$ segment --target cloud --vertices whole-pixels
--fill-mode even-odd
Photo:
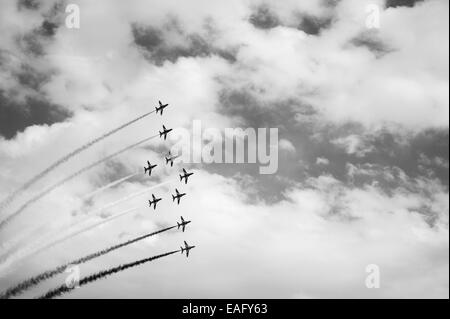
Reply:
[[[387,8],[392,7],[392,8],[401,7],[411,7],[415,6],[415,4],[423,1],[425,0],[386,0],[386,2],[385,4]]]
[[[177,20],[173,19],[166,22],[161,29],[151,26],[133,25],[133,33],[134,41],[139,48],[143,49],[143,54],[154,63],[161,66],[165,61],[176,62],[179,57],[203,57],[213,55],[217,55],[231,62],[235,62],[235,58],[231,50],[227,51],[219,48],[215,48],[212,44],[212,39],[205,38],[199,34],[184,34],[182,27]],[[211,37],[211,34],[206,34],[206,37]]]
[[[28,97],[24,103],[17,103],[10,99],[0,90],[0,112],[2,115],[0,118],[0,135],[7,139],[13,138],[17,133],[22,131],[27,127],[34,125],[53,124],[58,122],[62,122],[71,117],[71,113],[60,106],[38,98]]]
[[[69,297],[231,297],[272,298],[301,296],[325,298],[340,297],[448,297],[448,29],[448,2],[426,0],[411,7],[396,7],[391,3],[381,11],[381,29],[368,33],[365,24],[367,1],[204,1],[135,1],[128,3],[117,1],[77,1],[82,11],[81,29],[66,29],[52,2],[0,2],[0,27],[5,32],[0,41],[0,87],[4,95],[0,109],[1,130],[10,132],[8,140],[0,139],[0,197],[6,195],[53,160],[126,121],[152,110],[159,100],[170,104],[163,117],[153,116],[102,142],[63,166],[24,196],[28,199],[43,188],[93,162],[154,133],[162,126],[191,128],[193,119],[201,119],[203,127],[279,127],[281,148],[290,156],[281,156],[278,175],[259,176],[255,165],[187,165],[177,162],[174,168],[164,166],[163,154],[178,140],[172,135],[166,143],[157,139],[73,180],[39,202],[0,235],[1,242],[18,240],[19,247],[62,231],[92,211],[157,183],[172,179],[175,183],[153,190],[163,200],[157,213],[147,211],[148,192],[98,214],[103,217],[135,206],[142,206],[138,213],[85,234],[19,264],[0,278],[2,288],[32,274],[110,245],[120,235],[128,238],[174,223],[177,215],[193,221],[185,234],[170,233],[156,237],[82,267],[82,274],[89,274],[107,264],[120,264],[177,248],[184,239],[197,246],[190,257],[154,262],[149,269],[136,269],[76,291]],[[142,176],[100,193],[86,203],[81,197],[142,167],[148,160],[159,165],[152,178]],[[365,266],[374,263],[381,267],[383,290],[365,289]],[[178,184],[180,169],[187,166],[196,173],[187,185]],[[170,195],[176,186],[188,194],[179,206],[173,205]],[[29,118],[21,115],[28,102],[35,103]],[[39,287],[43,292],[60,281],[54,281]],[[385,1],[374,1],[383,7]]]
[[[294,145],[290,141],[285,139],[281,139],[279,142],[279,147],[280,149],[289,153],[295,153],[296,151],[296,149]]]
[[[330,27],[332,23],[332,18],[328,17],[317,17],[305,15],[301,17],[301,21],[298,27],[299,30],[301,30],[307,34],[312,35],[318,35],[325,29],[326,29]]]
[[[250,15],[249,21],[251,24],[257,28],[262,29],[270,29],[280,25],[280,22],[278,18],[274,12],[272,12],[270,7],[266,5],[262,5],[257,8],[255,12]]]
[[[319,157],[316,160],[316,164],[319,165],[329,165],[329,160],[327,158]]]
[[[368,153],[374,151],[374,147],[370,145],[365,145],[365,144],[364,140],[360,137],[356,135],[349,135],[349,136],[342,138],[338,138],[334,140],[331,141],[331,143],[336,145],[336,146],[344,148],[348,155],[349,154],[354,154],[358,157],[363,157]]]
[[[258,203],[249,206],[233,181],[220,176],[200,173],[194,183],[203,185],[201,189],[195,186],[190,187],[182,209],[190,212],[189,219],[194,221],[188,231],[188,243],[197,245],[188,263],[183,259],[152,265],[150,275],[142,276],[141,272],[128,272],[107,282],[75,291],[71,297],[93,297],[101,290],[104,297],[136,296],[161,297],[161,292],[150,287],[165,286],[162,297],[197,297],[207,295],[217,297],[293,297],[299,293],[320,298],[333,297],[338,290],[341,297],[407,297],[444,296],[448,280],[448,265],[446,261],[448,243],[447,239],[448,233],[442,220],[431,229],[418,213],[408,212],[407,207],[413,203],[421,204],[422,199],[413,193],[398,193],[389,197],[376,187],[364,189],[351,189],[326,176],[308,181],[310,186],[290,190],[287,194],[287,200],[271,206]],[[370,290],[364,287],[366,265],[377,263],[382,270],[382,290]],[[178,244],[183,239],[175,234],[160,239],[152,251],[162,252]],[[134,255],[143,253],[145,247],[136,246],[117,257],[111,256],[102,262],[118,263],[122,260],[132,260]],[[122,283],[120,290],[106,288],[118,282]],[[341,213],[333,216],[334,208],[337,204],[341,205]],[[170,284],[182,278],[186,281],[184,286]],[[354,218],[342,220],[342,214]],[[83,272],[95,269],[93,264]],[[262,281],[262,277],[278,279]],[[441,204],[448,205],[443,198]],[[424,292],[423,287],[431,289]]]

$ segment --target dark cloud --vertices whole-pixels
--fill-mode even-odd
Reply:
[[[51,103],[42,98],[34,97],[27,97],[24,103],[17,102],[7,97],[4,92],[0,90],[0,135],[7,139],[11,139],[19,132],[32,125],[52,124],[63,121],[72,116],[71,113],[62,107]]]
[[[162,65],[166,61],[175,62],[181,57],[205,57],[213,55],[217,55],[231,62],[235,62],[236,58],[233,50],[226,50],[214,47],[210,40],[198,34],[185,34],[179,24],[176,20],[171,20],[161,28],[150,26],[146,26],[135,24],[132,25],[132,31],[135,43],[141,50],[147,59],[158,66]],[[182,40],[174,43],[168,40],[172,36]]]
[[[262,201],[269,205],[280,201],[286,199],[284,193],[288,188],[292,187],[295,181],[304,180],[307,176],[303,167],[299,165],[298,159],[282,152],[279,153],[279,168],[277,174],[271,175],[259,175],[259,165],[251,164],[213,164],[205,166],[204,169],[215,173],[219,173],[225,176],[232,177],[238,180],[246,194],[247,198],[250,202]],[[230,117],[238,118],[243,124],[243,128],[268,128],[277,127],[279,130],[279,138],[290,138],[290,128],[295,126],[296,121],[295,118],[296,111],[289,106],[292,101],[277,102],[269,105],[262,104],[251,92],[244,90],[230,90],[224,89],[221,93],[219,99],[219,112]],[[305,112],[312,112],[309,108],[304,107]],[[236,171],[241,172],[236,176]]]
[[[40,30],[39,28],[39,33],[44,37],[51,37],[55,35],[58,28],[58,25],[55,23],[50,21],[44,20],[44,22],[42,24]]]
[[[28,33],[16,36],[16,41],[20,49],[25,53],[35,57],[42,56],[45,52],[45,48],[53,39],[58,29],[63,23],[65,11],[64,10],[64,2],[58,1],[50,7],[51,8],[42,14],[42,21],[41,25]],[[21,1],[27,4],[21,4],[29,9],[36,9],[40,6],[39,2],[29,1]],[[21,5],[19,1],[19,7]]]
[[[249,19],[249,22],[255,27],[259,29],[270,29],[276,27],[280,25],[280,21],[276,14],[272,11],[270,7],[266,5],[261,5],[256,9],[254,13],[252,13]]]
[[[272,198],[269,202],[283,199],[283,192],[294,183],[304,181],[309,178],[328,174],[350,187],[363,187],[375,182],[390,195],[400,186],[407,187],[401,184],[401,177],[405,174],[410,181],[416,178],[425,178],[438,179],[445,187],[449,186],[449,171],[448,167],[449,151],[449,137],[448,130],[430,130],[406,136],[404,132],[385,129],[369,133],[363,125],[349,122],[340,124],[324,123],[313,108],[293,100],[273,102],[267,105],[259,100],[251,90],[223,90],[220,99],[219,111],[231,117],[239,118],[244,127],[279,127],[279,138],[291,141],[297,150],[296,156],[280,151],[278,174],[271,176],[259,176],[258,165],[239,165],[239,172],[252,176],[255,180],[253,189],[258,189],[258,194],[249,194],[253,198]],[[340,138],[345,138],[351,135],[356,136],[361,142],[363,148],[371,150],[366,152],[350,152],[344,147],[337,145],[334,141]],[[207,169],[229,176],[236,172],[236,165],[210,165]],[[319,157],[329,160],[328,165],[316,164]],[[350,178],[348,169],[352,166],[359,172]]]
[[[389,44],[384,43],[378,36],[375,32],[364,32],[352,39],[350,42],[353,46],[366,48],[371,52],[377,57],[379,58],[394,50],[387,45]]]
[[[16,41],[20,48],[24,53],[32,56],[37,57],[44,55],[45,51],[45,47],[56,33],[58,26],[56,23],[46,20],[44,20],[40,27],[35,29],[32,31],[21,36],[17,36]]]
[[[449,156],[448,152],[449,142],[449,133],[439,130],[431,130],[406,137],[401,133],[396,133],[390,130],[382,130],[372,133],[367,133],[364,128],[358,125],[349,125],[343,126],[330,126],[322,131],[320,140],[314,139],[315,144],[308,144],[309,155],[306,162],[310,162],[317,157],[324,157],[330,160],[327,170],[341,181],[348,181],[348,164],[357,165],[377,165],[383,168],[374,170],[380,172],[390,169],[393,176],[399,176],[400,170],[411,178],[418,178],[422,177],[435,178],[448,187],[448,168],[438,162],[430,162],[426,174],[421,166],[423,159],[423,154],[431,158],[439,158],[444,162],[448,162]],[[363,156],[348,153],[330,142],[339,137],[344,137],[350,134],[354,134],[363,140],[365,147],[370,147],[371,151]],[[379,181],[386,189],[393,188],[399,179],[390,180],[381,178],[388,175],[379,173]],[[355,183],[359,186],[371,183],[371,179],[363,177]],[[322,173],[323,168],[312,166],[311,174],[318,175]],[[368,167],[362,166],[366,171]]]
[[[33,94],[40,95],[40,90],[42,86],[49,82],[53,74],[51,70],[42,71],[35,68],[32,63],[22,61],[20,58],[15,56],[8,51],[4,51],[0,49],[0,72],[4,72],[5,74],[9,74],[13,83],[9,83],[10,88],[8,92],[4,92],[4,95],[11,96],[20,92],[26,95]]]
[[[40,8],[41,4],[39,0],[19,0],[18,2],[18,6],[19,10],[24,8],[30,10],[37,10]]]
[[[340,0],[323,0],[321,1],[323,5],[324,6],[330,8],[334,8],[342,1]]]
[[[164,36],[162,31],[154,27],[149,26],[145,27],[136,24],[132,26],[132,30],[135,42],[138,46],[142,47],[151,52],[154,51],[163,44],[164,40],[163,39]]]
[[[50,80],[52,74],[39,72],[32,67],[28,64],[25,64],[14,74],[18,82],[22,87],[31,89],[35,91],[39,91],[42,86]]]
[[[292,125],[296,122],[295,118],[296,112],[293,108],[285,106],[296,102],[292,101],[275,102],[269,104],[265,104],[257,99],[250,91],[242,90],[225,90],[220,93],[219,100],[219,111],[231,117],[240,117],[244,119],[248,126],[256,128],[261,127],[268,127],[273,124],[277,123],[276,127],[284,131],[286,127]],[[306,107],[302,107],[303,112],[313,112],[313,110]]]
[[[392,8],[401,7],[414,7],[416,3],[422,2],[425,0],[386,0],[385,5],[386,8],[394,7]]]
[[[300,16],[300,22],[298,26],[298,29],[310,35],[319,35],[323,30],[327,29],[332,25],[333,19],[330,17],[317,17],[309,15],[304,15]]]

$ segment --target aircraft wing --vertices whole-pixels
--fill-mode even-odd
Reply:
[[[183,168],[183,172],[186,176],[187,175],[187,171]]]

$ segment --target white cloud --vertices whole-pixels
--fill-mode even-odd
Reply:
[[[296,153],[296,149],[292,142],[286,139],[281,139],[279,142],[279,147],[280,149],[289,153]]]
[[[316,159],[316,164],[319,165],[329,165],[329,160],[327,158],[319,157],[317,158]]]
[[[53,161],[100,134],[153,108],[159,99],[171,104],[163,117],[152,117],[139,122],[70,161],[25,194],[25,198],[78,169],[139,139],[155,134],[163,122],[171,127],[190,126],[193,119],[201,119],[204,126],[224,128],[235,122],[218,111],[219,94],[223,88],[252,90],[265,105],[291,99],[309,104],[319,111],[319,120],[338,122],[355,121],[373,127],[393,122],[412,130],[434,127],[448,127],[448,33],[444,25],[448,18],[447,2],[427,1],[411,9],[390,9],[383,12],[379,37],[397,50],[378,60],[365,49],[349,46],[349,41],[363,30],[365,9],[361,1],[341,1],[336,10],[336,23],[319,36],[309,36],[293,27],[297,12],[325,15],[331,10],[317,7],[317,1],[272,3],[284,25],[268,30],[258,30],[246,21],[257,2],[231,2],[197,1],[184,4],[178,1],[132,2],[81,1],[82,29],[76,30],[60,29],[48,49],[49,54],[31,62],[44,70],[55,70],[55,75],[42,88],[51,101],[69,107],[75,114],[64,124],[30,127],[11,141],[0,140],[1,177],[0,192],[1,198]],[[7,286],[28,275],[115,243],[125,230],[131,237],[157,228],[164,223],[173,224],[180,214],[193,221],[185,234],[164,234],[82,266],[82,274],[177,248],[183,239],[197,245],[189,260],[174,256],[75,291],[73,297],[139,297],[294,297],[441,297],[448,297],[448,189],[433,181],[400,179],[411,186],[388,195],[375,185],[359,189],[346,186],[331,176],[320,176],[298,184],[285,193],[286,200],[274,204],[248,203],[245,191],[256,192],[254,188],[245,190],[233,179],[206,172],[197,167],[190,183],[181,187],[189,194],[181,206],[173,206],[169,198],[173,187],[154,191],[165,198],[157,213],[142,208],[139,218],[131,216],[83,235],[17,266],[17,270],[0,279],[1,286]],[[168,20],[166,14],[176,15],[185,33],[202,33],[208,21],[214,32],[214,44],[221,48],[237,48],[236,63],[232,64],[217,56],[179,58],[176,62],[166,62],[160,67],[149,64],[133,44],[130,23],[136,22],[158,26]],[[36,241],[45,233],[62,229],[82,203],[78,197],[95,189],[103,169],[99,168],[60,188],[31,208],[8,229],[0,234],[1,241],[15,237],[15,233],[31,233]],[[13,35],[25,33],[40,25],[42,19],[29,12],[19,12],[8,2],[1,2],[0,24],[9,36],[1,37],[0,46],[23,58],[13,41]],[[168,144],[153,140],[151,148],[125,153],[116,160],[132,171],[139,169],[148,158],[161,166],[156,178],[176,178],[179,167],[162,169],[161,153]],[[363,136],[350,135],[331,142],[360,158],[373,150]],[[102,194],[93,201],[94,208],[143,189],[146,185],[130,182]],[[368,290],[364,287],[365,265],[375,262],[381,266],[383,290]],[[378,167],[347,166],[350,175],[379,173]],[[439,216],[431,228],[420,212],[423,204]],[[115,208],[116,212],[131,206],[145,204],[150,193]],[[302,153],[294,147],[295,140],[281,139],[280,147],[289,152]],[[328,165],[330,158],[315,158],[317,164]],[[42,291],[60,281],[54,281],[41,286]],[[18,83],[6,83],[13,89]]]
[[[335,145],[344,149],[347,154],[353,154],[359,157],[363,157],[367,154],[374,151],[376,149],[371,145],[367,145],[367,144],[363,137],[353,134],[348,136],[335,139],[330,142]]]

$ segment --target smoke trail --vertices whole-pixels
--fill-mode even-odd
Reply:
[[[89,198],[90,198],[103,191],[120,184],[140,174],[138,173],[134,173],[129,175],[112,182],[100,188],[99,188],[92,192],[81,197],[85,200]]]
[[[149,137],[142,140],[116,152],[110,155],[83,168],[71,175],[58,182],[52,186],[46,189],[29,200],[24,204],[20,208],[10,215],[0,223],[0,230],[9,223],[12,219],[16,217],[20,214],[29,206],[33,203],[37,201],[51,192],[55,189],[61,186],[76,177],[85,172],[106,161],[137,146],[146,142],[159,136],[158,134],[153,136]]]
[[[110,131],[100,136],[76,149],[70,153],[61,158],[52,164],[40,173],[32,178],[11,194],[0,203],[0,212],[7,206],[22,192],[27,189],[34,184],[39,180],[48,174],[53,170],[79,153],[83,151],[104,139],[115,133],[136,122],[142,119],[155,112],[156,111],[151,111],[140,116]]]
[[[50,243],[42,247],[35,251],[31,254],[28,256],[32,256],[50,248],[51,248],[61,243],[78,235],[93,229],[110,222],[120,217],[122,217],[131,213],[139,209],[139,207],[134,207],[136,208],[129,209],[123,212],[114,215],[110,217],[93,224],[89,225],[89,226],[73,232]]]
[[[96,223],[89,225],[89,226],[73,232],[63,237],[61,237],[51,242],[44,246],[40,246],[40,247],[36,244],[29,247],[21,250],[17,252],[12,256],[8,258],[5,262],[0,265],[0,272],[7,268],[13,263],[24,258],[28,258],[33,256],[43,251],[53,247],[63,242],[80,234],[90,230],[107,223],[118,218],[126,215],[140,208],[135,206],[135,208],[129,209],[125,211],[112,216]]]
[[[145,189],[129,195],[118,200],[114,202],[109,203],[102,207],[95,210],[91,212],[91,214],[95,214],[96,213],[115,206],[121,203],[133,198],[141,195],[151,190],[167,184],[172,183],[171,181],[167,181],[150,187]]]
[[[48,244],[44,247],[40,247],[36,248],[37,244],[35,242],[34,246],[28,247],[28,249],[23,249],[17,252],[6,260],[0,264],[0,272],[5,270],[15,262],[35,255],[46,249],[50,248],[85,231],[93,228],[99,226],[99,224],[96,224],[88,229],[83,229],[79,231],[72,233],[54,241]],[[140,191],[133,193],[114,202],[109,203],[102,207],[93,211],[89,212],[90,215],[97,213],[117,205],[130,199],[138,196],[152,189],[162,186],[166,184],[171,183],[171,181],[167,181],[162,183],[152,186]],[[128,210],[123,213],[120,213],[109,218],[114,219],[127,213],[132,210]],[[71,225],[72,228],[83,223],[88,219],[84,219],[74,224]],[[105,220],[101,222],[100,221],[100,225],[105,223],[109,220]]]
[[[29,242],[30,238],[35,238],[44,233],[45,233],[45,226],[41,226],[36,229],[28,232],[21,231],[15,238],[5,242],[1,244],[0,249],[1,253],[0,258],[0,266],[11,254],[22,246],[24,242]]]
[[[139,209],[139,206],[131,209],[125,211],[125,212],[114,215],[104,220],[89,226],[87,228],[83,228],[79,230],[54,241],[50,243],[29,255],[28,256],[32,256],[45,250],[55,246],[86,231],[90,230],[106,223],[119,217],[126,215],[135,210]],[[129,195],[117,201],[108,204],[94,211],[90,212],[90,214],[94,214],[110,208],[130,199],[138,196],[150,190],[161,186],[170,183],[170,180],[150,187],[138,192]],[[75,226],[79,224],[79,223],[72,225]],[[81,221],[80,223],[85,222]]]
[[[96,273],[84,278],[80,280],[79,285],[80,287],[103,278],[118,272],[147,263],[154,260],[174,254],[181,250],[174,251],[159,255],[144,259],[134,262],[126,264]],[[45,294],[38,299],[47,299],[60,296],[72,290],[73,289],[66,286],[68,285],[62,285],[55,289],[49,291]]]
[[[26,280],[0,294],[0,299],[7,299],[17,295],[30,288],[65,271],[69,265],[74,265],[81,264],[104,255],[110,252],[129,245],[147,238],[175,228],[177,226],[173,226],[163,229],[129,240],[120,244],[115,245],[100,251],[75,260],[71,262],[61,265],[51,270],[42,273],[36,276]]]

